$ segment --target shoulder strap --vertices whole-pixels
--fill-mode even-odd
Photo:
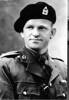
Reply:
[[[52,57],[53,60],[58,60],[64,62],[64,60],[59,58],[54,58]]]
[[[10,57],[14,58],[20,54],[18,51],[9,51],[11,52],[7,52],[0,55],[0,58],[7,57],[8,58],[12,58]]]

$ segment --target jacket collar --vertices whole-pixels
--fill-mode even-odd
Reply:
[[[45,60],[45,64],[48,64],[52,70],[51,75],[49,82],[50,83],[52,83],[54,80],[55,79],[59,76],[59,72],[58,68],[57,68],[55,63],[52,59],[48,54],[48,50],[43,56]],[[24,48],[21,52],[21,55],[26,55],[26,59],[27,57],[26,61],[27,63],[31,63],[35,62],[36,59],[40,57],[40,55],[36,52],[32,50],[30,50],[25,47]],[[36,55],[37,55],[37,56],[36,57]],[[27,68],[26,67],[26,69],[27,69]]]
[[[51,59],[53,58],[49,57],[49,62],[48,60],[49,66],[50,66],[52,70],[51,75],[49,82],[49,83],[53,83],[56,78],[58,77],[60,72],[59,73],[58,67],[57,69],[55,62]]]
[[[49,55],[48,54],[48,49],[47,52],[42,55],[41,55],[37,52],[35,50],[29,49],[25,47],[24,46],[23,50],[19,51],[21,52],[21,55],[26,55],[27,59],[27,62],[33,63],[32,62],[37,59],[39,60],[43,59],[45,62],[46,58],[48,60]]]

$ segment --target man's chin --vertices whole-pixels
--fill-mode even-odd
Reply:
[[[30,46],[30,48],[36,49],[40,49],[40,46]]]
[[[35,44],[29,44],[31,45],[26,45],[28,48],[33,49],[40,50],[42,48],[41,45]]]

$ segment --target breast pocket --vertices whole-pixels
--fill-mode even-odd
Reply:
[[[19,97],[19,99],[27,99],[34,98],[32,99],[37,98],[40,96],[40,88],[39,84],[26,82],[19,82],[17,86],[17,93]]]

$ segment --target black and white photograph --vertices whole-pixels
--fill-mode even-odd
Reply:
[[[67,5],[69,5],[69,1],[68,3],[67,0],[0,0],[0,100],[68,100],[69,94],[67,91],[67,85],[69,89],[69,82],[67,83],[68,78],[67,77],[67,45],[69,49],[69,14],[67,10]]]

